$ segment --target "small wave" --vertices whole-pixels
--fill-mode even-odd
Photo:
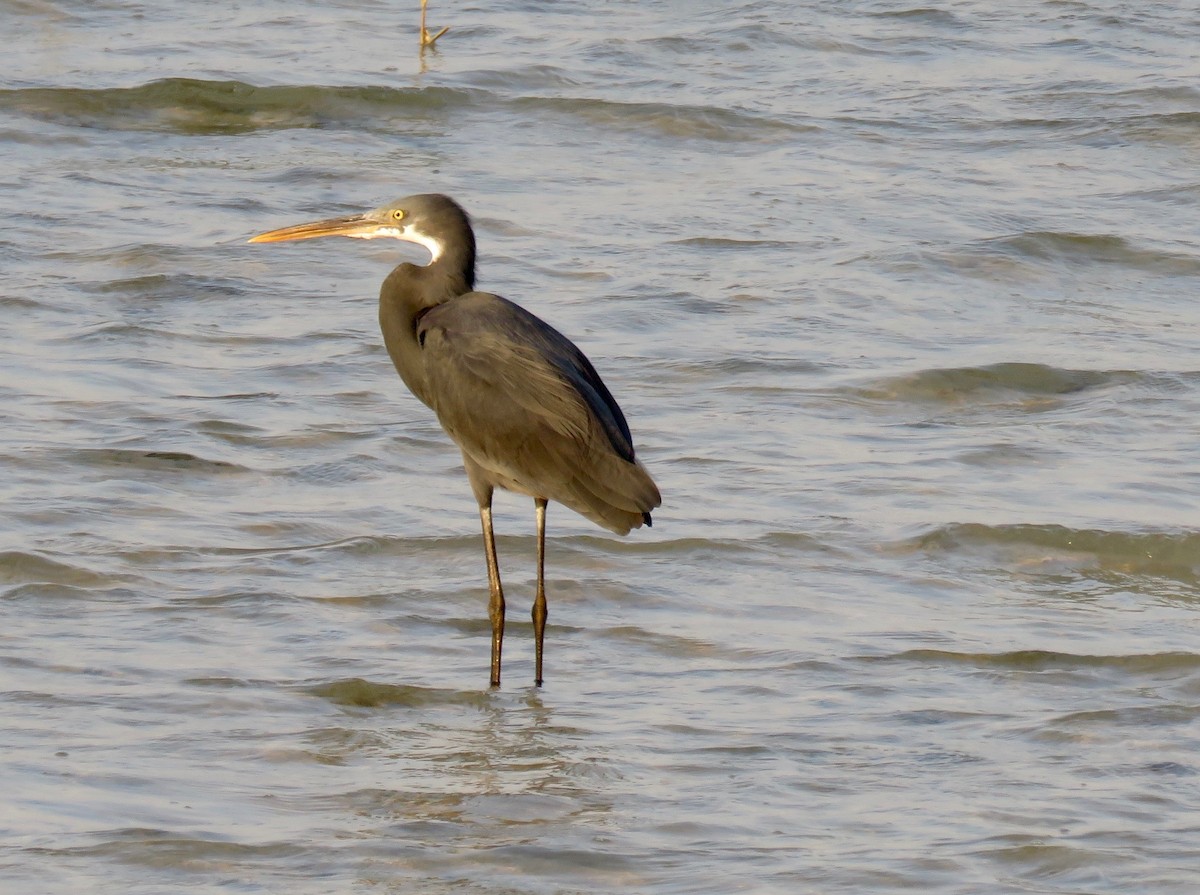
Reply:
[[[1143,246],[1116,234],[1093,234],[1053,231],[1029,231],[976,240],[963,244],[939,246],[852,258],[841,263],[855,263],[866,258],[898,270],[941,270],[957,276],[965,275],[993,282],[1022,282],[1035,277],[1045,270],[1060,272],[1065,268],[1077,270],[1086,266],[1109,265],[1134,271],[1177,276],[1192,276],[1200,273],[1200,256]]]
[[[91,467],[120,466],[125,467],[131,466],[151,470],[180,470],[215,473],[245,472],[245,467],[224,461],[210,460],[185,452],[169,451],[147,451],[123,449],[80,449],[67,452],[66,459],[76,465]]]
[[[694,247],[722,249],[754,249],[771,248],[792,249],[796,248],[796,243],[778,240],[764,240],[710,237],[691,237],[682,239],[670,241],[666,244]]]
[[[196,135],[249,133],[254,131],[305,128],[351,129],[370,132],[412,131],[424,116],[440,117],[448,111],[473,106],[511,105],[520,116],[541,112],[569,115],[609,129],[625,129],[677,138],[722,141],[766,141],[813,129],[755,113],[712,106],[618,102],[594,98],[520,96],[507,99],[479,87],[415,87],[290,85],[256,86],[242,82],[171,78],[132,87],[94,89],[72,88],[27,88],[0,90],[0,109],[63,125],[101,128],[113,131],[162,131]]]
[[[723,357],[708,357],[701,360],[682,360],[659,364],[663,376],[673,376],[688,380],[699,378],[706,379],[717,379],[724,383],[737,377],[763,375],[769,376],[800,375],[822,372],[825,368],[822,364],[794,355],[772,354],[756,351],[754,354],[734,354]]]
[[[888,10],[866,13],[868,17],[880,19],[909,21],[945,27],[964,27],[959,18],[949,11],[932,7],[915,7],[910,9]]]
[[[29,88],[0,90],[0,109],[66,125],[103,128],[114,131],[163,131],[190,134],[230,134],[294,128],[352,127],[368,131],[391,130],[400,123],[410,130],[416,117],[472,103],[472,91],[440,87],[414,88],[384,87],[276,86],[261,87],[237,81],[214,81],[171,77],[128,88]]]
[[[258,860],[277,860],[306,853],[307,846],[301,843],[273,842],[251,844],[229,841],[224,838],[202,838],[159,829],[126,827],[113,829],[104,828],[103,838],[91,845],[65,847],[47,846],[41,851],[51,855],[58,853],[74,857],[85,856],[110,857],[156,867],[188,867],[197,872],[203,869],[218,872],[242,862]],[[135,778],[130,777],[128,786],[134,785]]]
[[[369,708],[392,706],[415,708],[437,705],[464,705],[482,708],[490,704],[487,691],[463,691],[431,688],[412,685],[383,684],[375,683],[359,678],[350,678],[304,687],[304,691],[342,706]]]
[[[1188,652],[1167,652],[1143,654],[1111,655],[1077,654],[1043,650],[1019,650],[994,653],[976,653],[929,649],[914,649],[883,657],[873,657],[869,661],[897,661],[936,665],[965,665],[981,669],[994,669],[1028,671],[1041,671],[1053,669],[1071,670],[1107,668],[1138,676],[1178,672],[1193,672],[1200,669],[1200,655]]]
[[[17,551],[0,552],[0,582],[7,584],[49,584],[88,588],[108,586],[118,580],[75,564],[60,561],[35,553]]]
[[[581,89],[582,83],[562,69],[552,65],[538,64],[516,67],[504,70],[492,69],[476,70],[465,73],[455,80],[467,87],[477,87],[510,91],[514,90],[543,91],[555,90],[560,91]]]
[[[1033,231],[980,241],[973,245],[979,250],[989,250],[1034,259],[1070,264],[1111,264],[1140,270],[1189,275],[1200,272],[1200,259],[1189,255],[1141,247],[1118,235],[1110,234],[1090,234],[1050,231]]]
[[[1192,111],[1175,112],[1133,116],[1125,119],[1117,123],[1118,128],[1127,138],[1147,143],[1162,145],[1176,145],[1181,144],[1192,147],[1200,133],[1200,112]]]
[[[243,280],[194,275],[185,273],[152,274],[128,278],[80,282],[77,287],[85,293],[101,295],[113,294],[130,297],[151,297],[157,301],[180,299],[191,302],[216,297],[241,297],[251,291],[254,284]]]
[[[1050,723],[1051,728],[1074,728],[1082,725],[1123,726],[1143,731],[1151,727],[1167,725],[1192,725],[1200,715],[1200,706],[1164,703],[1157,705],[1131,706],[1113,709],[1090,710],[1066,713],[1053,719]],[[1042,735],[1053,735],[1049,730]]]
[[[675,139],[698,139],[722,142],[764,142],[791,137],[798,133],[814,131],[815,127],[798,125],[754,113],[718,107],[639,102],[619,102],[594,98],[524,97],[513,101],[519,108],[568,114],[609,130],[633,130],[643,135],[654,134]]]
[[[1137,380],[1143,375],[1132,371],[1110,370],[1070,370],[1037,363],[1003,362],[991,365],[951,368],[934,368],[885,379],[873,385],[849,389],[860,397],[873,400],[948,403],[958,403],[968,400],[974,401],[987,394],[1034,398],[1069,395],[1117,384],[1126,384]]]
[[[1031,524],[988,525],[976,523],[956,523],[943,526],[904,542],[903,548],[933,553],[945,553],[978,551],[995,553],[1006,562],[1014,562],[1021,567],[1064,566],[1079,569],[1099,569],[1129,575],[1151,575],[1193,583],[1200,575],[1200,532],[1130,532],[1072,528],[1053,524],[1043,525]]]
[[[659,60],[672,57],[691,61],[700,56],[734,52],[758,53],[781,52],[797,49],[815,54],[828,51],[867,54],[862,47],[845,39],[843,35],[830,36],[826,33],[795,32],[776,27],[771,22],[750,22],[731,16],[729,27],[718,27],[688,36],[673,34],[642,37],[636,41],[637,49]],[[645,55],[631,54],[629,58],[637,65],[644,65]]]

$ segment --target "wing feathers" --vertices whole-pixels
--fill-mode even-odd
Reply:
[[[636,458],[628,426],[618,406],[588,360],[568,339],[533,315],[507,300],[484,293],[470,293],[431,309],[418,324],[432,405],[445,429],[477,465],[491,474],[492,484],[562,503],[606,528],[623,533],[643,523],[643,516],[660,503],[659,491]]]

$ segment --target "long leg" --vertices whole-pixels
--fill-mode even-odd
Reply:
[[[543,498],[535,498],[537,529],[537,586],[535,599],[532,609],[532,616],[535,632],[535,684],[540,687],[543,682],[543,645],[545,625],[548,613],[544,584],[545,554],[545,529],[547,500]]]
[[[480,511],[489,581],[489,616],[492,627],[490,685],[497,688],[500,684],[501,664],[501,656],[505,616],[505,603],[500,579],[492,521],[491,498],[489,493],[486,504],[481,502]]]

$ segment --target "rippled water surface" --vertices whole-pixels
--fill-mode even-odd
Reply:
[[[0,69],[0,397],[0,612],[0,889],[6,893],[329,892],[648,893],[1195,893],[1200,875],[1200,449],[1200,313],[1200,20],[1188,3],[587,2],[431,5],[430,24],[452,28],[423,59],[416,50],[417,4],[302,0],[207,4],[26,0],[0,4],[6,63]],[[580,343],[618,397],[665,499],[653,526],[621,540],[551,506],[546,687],[532,688],[533,507],[501,496],[496,513],[510,609],[504,687],[487,689],[486,580],[475,507],[455,449],[390,368],[373,302],[388,267],[422,251],[385,241],[245,245],[248,235],[425,191],[450,192],[476,217],[482,286],[522,302]]]

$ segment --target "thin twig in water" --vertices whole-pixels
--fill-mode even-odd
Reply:
[[[421,0],[420,46],[422,50],[428,47],[432,47],[438,39],[442,36],[449,30],[449,26],[442,27],[436,34],[431,35],[426,26],[426,9],[428,0]]]

